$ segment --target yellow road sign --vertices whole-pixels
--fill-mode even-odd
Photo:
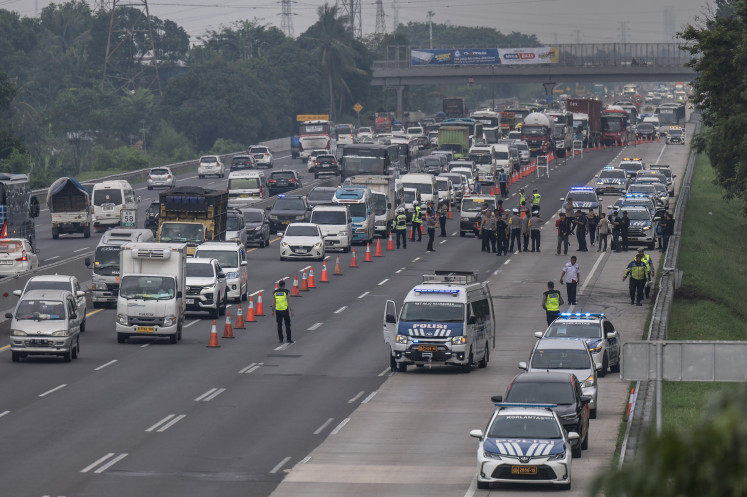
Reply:
[[[358,103],[356,103],[353,107],[354,111],[358,113],[363,109],[362,105]]]
[[[325,114],[300,114],[296,116],[298,122],[307,121],[329,121],[329,115]]]

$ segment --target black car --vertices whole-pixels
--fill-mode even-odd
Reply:
[[[572,453],[573,457],[581,457],[581,450],[587,450],[589,441],[589,424],[590,412],[589,405],[591,397],[582,395],[581,384],[574,374],[568,373],[544,372],[525,372],[514,377],[506,392],[505,397],[499,395],[491,397],[492,402],[499,402],[525,404],[552,404],[557,405],[554,409],[567,432],[575,432],[579,433],[579,439],[573,442]]]
[[[269,213],[270,233],[284,232],[286,227],[293,222],[308,222],[310,218],[311,208],[308,204],[305,196],[291,195],[279,195],[272,207],[265,207]]]
[[[297,189],[303,187],[300,180],[301,176],[296,171],[292,170],[278,170],[271,172],[268,181],[269,192],[271,196],[280,193]]]
[[[256,164],[253,157],[249,155],[237,155],[233,157],[231,162],[230,169],[231,171],[243,169],[256,169]]]
[[[645,138],[650,140],[656,138],[657,132],[653,124],[651,123],[639,123],[636,128],[636,134],[638,138]]]
[[[311,169],[314,174],[314,178],[317,179],[323,176],[335,176],[340,175],[340,169],[336,158],[332,155],[319,155],[315,160],[314,164]]]
[[[240,210],[243,213],[247,236],[247,244],[257,243],[261,249],[265,247],[269,244],[270,236],[270,224],[266,210],[255,208],[245,208]]]
[[[153,200],[150,204],[146,209],[145,214],[145,229],[157,230],[160,212],[160,205],[159,200]]]
[[[317,205],[334,204],[333,199],[338,188],[332,187],[313,187],[307,196],[308,203],[312,208]]]

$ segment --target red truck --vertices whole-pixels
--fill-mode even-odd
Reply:
[[[602,111],[601,120],[601,138],[604,143],[608,145],[618,145],[623,146],[628,144],[628,114],[626,110],[619,106],[611,105]]]
[[[374,127],[374,133],[391,133],[392,129],[392,116],[387,112],[378,112],[375,114]]]
[[[535,112],[525,116],[521,131],[521,139],[527,142],[532,156],[543,155],[548,155],[553,148],[553,140],[555,124],[553,120],[545,114]]]
[[[574,140],[583,140],[585,147],[594,147],[600,145],[601,137],[601,117],[602,105],[601,101],[592,99],[567,99],[565,109],[573,113]]]

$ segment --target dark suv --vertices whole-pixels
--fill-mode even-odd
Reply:
[[[280,193],[297,189],[303,187],[300,180],[301,176],[296,171],[292,170],[278,170],[271,172],[268,181],[269,192],[271,196]]]
[[[243,154],[234,156],[231,162],[230,169],[232,171],[242,169],[256,169],[256,164],[254,158],[250,155]]]
[[[315,160],[314,164],[311,169],[314,174],[314,178],[317,179],[323,176],[335,176],[340,175],[340,168],[334,155],[319,155]]]
[[[588,448],[589,439],[590,397],[582,395],[581,384],[574,374],[568,373],[544,372],[525,372],[514,377],[507,390],[505,397],[499,395],[491,397],[492,402],[499,402],[525,404],[552,404],[557,405],[553,409],[557,414],[567,432],[575,432],[579,433],[579,439],[573,442],[572,449],[572,455],[576,458],[581,457],[581,451]]]
[[[311,208],[308,204],[305,196],[297,196],[279,195],[272,207],[265,207],[269,212],[270,233],[276,233],[282,231],[290,224],[294,222],[308,222],[310,218]]]

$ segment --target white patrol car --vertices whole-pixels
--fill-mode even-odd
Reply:
[[[623,158],[620,163],[619,168],[625,170],[628,177],[635,178],[638,171],[646,169],[644,161],[640,158]]]
[[[572,204],[574,211],[580,210],[586,214],[589,209],[594,209],[601,217],[602,213],[602,207],[594,187],[576,186],[570,188],[570,189],[566,196],[561,198],[561,210],[564,209],[563,205],[567,202],[568,198],[572,198]]]
[[[406,296],[398,316],[394,301],[386,301],[383,328],[383,332],[391,369],[406,373],[408,365],[414,364],[420,367],[435,362],[462,367],[464,373],[469,373],[474,363],[480,368],[485,368],[489,361],[490,348],[493,344],[495,319],[491,296],[487,283],[478,282],[476,273],[461,271],[435,271],[434,274],[423,275],[423,282],[412,289]]]
[[[624,194],[629,184],[629,180],[625,170],[611,166],[605,166],[597,176],[595,184],[595,191],[597,195],[608,194]]]
[[[630,219],[630,224],[628,230],[628,242],[632,245],[636,244],[643,245],[647,245],[649,250],[654,250],[656,242],[655,235],[657,221],[654,220],[648,208],[635,206],[627,206],[623,204],[621,211],[625,211]]]
[[[603,314],[593,313],[561,313],[559,317],[549,326],[545,332],[535,332],[535,338],[565,338],[585,341],[595,363],[601,363],[602,367],[598,372],[598,376],[604,377],[608,369],[613,373],[620,372],[620,345],[617,332],[612,324]]]
[[[489,489],[492,483],[521,483],[538,484],[542,483],[554,485],[563,490],[569,490],[571,486],[571,476],[572,454],[571,441],[579,439],[579,434],[575,432],[566,433],[560,420],[553,410],[556,404],[522,404],[496,403],[497,408],[484,430],[470,430],[470,436],[479,439],[477,454],[477,488],[482,489]]]
[[[667,133],[666,142],[668,144],[680,144],[685,145],[686,141],[686,134],[685,129],[680,126],[670,126]]]

